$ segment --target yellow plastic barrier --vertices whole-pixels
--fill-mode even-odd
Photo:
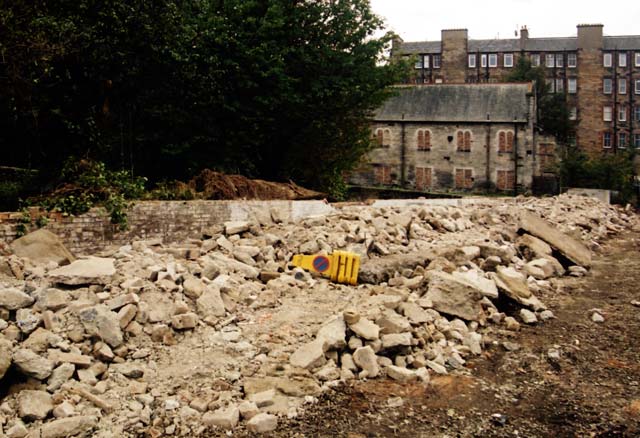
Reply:
[[[343,251],[336,251],[329,255],[293,255],[292,264],[308,271],[317,273],[329,278],[335,282],[347,284],[356,285],[360,263],[360,255]]]

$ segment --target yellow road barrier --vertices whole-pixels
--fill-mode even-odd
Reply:
[[[356,285],[360,263],[360,255],[343,251],[336,251],[329,255],[293,255],[292,264],[308,271],[317,273],[329,278],[335,282],[347,284]]]

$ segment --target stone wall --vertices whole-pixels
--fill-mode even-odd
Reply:
[[[160,239],[165,243],[178,242],[192,238],[199,238],[207,228],[227,221],[253,219],[265,223],[276,217],[286,221],[312,216],[326,214],[333,211],[333,207],[322,201],[143,201],[135,204],[128,213],[129,228],[125,231],[120,231],[117,225],[111,224],[107,213],[102,208],[95,208],[85,214],[75,217],[64,216],[59,213],[47,213],[34,208],[29,211],[34,222],[41,215],[48,216],[48,222],[45,228],[58,235],[72,252],[78,255],[94,253],[111,245],[122,245],[138,239]],[[0,213],[0,242],[9,243],[17,237],[18,226],[23,218],[23,213]]]
[[[367,159],[368,163],[350,175],[350,182],[357,185],[373,186],[378,185],[392,185],[427,191],[434,190],[439,191],[458,190],[462,187],[456,187],[456,172],[460,169],[471,169],[472,189],[495,188],[499,178],[499,173],[515,170],[515,152],[499,152],[499,132],[515,133],[514,124],[496,123],[471,123],[465,124],[443,123],[407,123],[372,123],[372,129],[374,133],[379,129],[389,130],[390,138],[385,147],[378,147],[369,152]],[[517,140],[518,158],[518,185],[528,189],[532,183],[533,176],[540,174],[536,145],[538,141],[549,141],[550,139],[535,135],[530,125],[518,124]],[[469,151],[459,151],[457,145],[457,132],[471,132],[471,143]],[[418,148],[418,134],[420,130],[429,132],[429,147]],[[379,169],[386,166],[389,170],[390,180],[386,183],[379,178],[382,173]]]

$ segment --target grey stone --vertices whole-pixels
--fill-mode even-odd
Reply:
[[[580,266],[587,267],[591,266],[591,254],[588,248],[580,242],[572,237],[559,231],[546,221],[529,212],[522,212],[520,215],[519,228],[524,230],[530,234],[543,240],[551,246],[555,248],[567,258]]]
[[[19,309],[16,313],[16,324],[21,331],[26,334],[32,333],[41,324],[42,320],[41,314],[37,312],[30,308],[31,309]]]
[[[360,318],[356,323],[349,326],[349,327],[355,334],[364,339],[369,340],[374,340],[379,339],[380,327],[371,321],[365,318]]]
[[[536,315],[536,314],[526,309],[521,309],[519,313],[520,317],[525,324],[534,324],[538,322]]]
[[[346,345],[346,324],[342,316],[334,316],[324,323],[318,331],[315,338],[324,340],[325,346],[324,348],[328,350],[333,349],[343,349]]]
[[[201,280],[194,277],[188,277],[183,283],[183,288],[184,294],[188,297],[193,299],[197,299],[201,296],[205,289],[205,285]]]
[[[184,314],[176,315],[172,317],[172,325],[174,329],[179,330],[183,330],[192,329],[196,327],[199,319],[195,313],[186,313]]]
[[[498,298],[498,290],[494,280],[484,277],[482,272],[475,270],[471,270],[464,272],[456,271],[451,274],[461,281],[465,282],[474,287],[483,295],[494,299]]]
[[[30,350],[26,349],[19,349],[13,353],[13,362],[20,372],[28,376],[33,377],[39,380],[43,380],[50,376],[53,370],[53,362],[48,359],[42,357]]]
[[[247,422],[247,427],[250,432],[255,433],[267,433],[272,431],[276,429],[278,424],[277,416],[270,414],[265,413],[261,413],[256,415]]]
[[[480,317],[482,310],[480,302],[482,295],[476,288],[448,273],[437,271],[430,271],[428,276],[429,280],[428,290],[424,297],[432,302],[433,308],[438,311],[450,315],[456,316],[468,320],[476,320]]]
[[[400,305],[400,309],[405,316],[409,320],[411,324],[418,325],[429,322],[433,322],[433,316],[427,312],[420,306],[413,302],[405,302]],[[381,325],[381,332],[384,333],[384,329]]]
[[[79,310],[78,315],[86,331],[89,335],[97,337],[108,344],[113,348],[117,347],[123,343],[123,336],[120,325],[118,314],[111,311],[103,305],[98,305]]]
[[[75,366],[70,363],[64,363],[59,366],[53,370],[47,382],[47,390],[50,392],[54,392],[59,389],[62,385],[71,379],[75,371]]]
[[[75,258],[66,248],[58,237],[49,231],[44,229],[39,229],[13,241],[10,246],[14,254],[20,257],[29,259],[38,264],[45,264],[49,262],[53,262],[59,265],[65,265],[75,260]]]
[[[429,261],[433,259],[433,255],[422,253],[402,254],[362,260],[358,276],[358,281],[362,283],[378,284],[387,281],[394,276],[395,272],[400,272],[404,269],[413,269],[419,266],[425,266]]]
[[[381,339],[382,343],[382,348],[385,349],[401,346],[411,346],[412,342],[412,337],[411,333],[396,333],[392,334],[388,334],[382,335]]]
[[[605,320],[603,316],[599,313],[598,312],[594,312],[591,317],[591,320],[596,323],[603,323]]]
[[[270,390],[259,392],[260,393],[251,394],[249,398],[250,401],[255,403],[258,408],[260,408],[268,406],[273,405],[275,401],[276,391],[275,389],[268,389]]]
[[[9,288],[0,290],[0,307],[10,310],[15,310],[27,307],[34,303],[34,298],[19,290],[15,288]]]
[[[224,223],[225,234],[229,236],[230,235],[237,234],[248,231],[250,228],[250,223],[246,221],[229,221]]]
[[[353,355],[354,362],[362,369],[367,373],[367,377],[374,378],[378,376],[380,369],[378,364],[376,355],[374,351],[370,346],[365,346],[367,347],[362,347],[356,350]]]
[[[386,372],[388,377],[392,378],[394,380],[402,382],[408,382],[417,380],[418,377],[415,372],[406,368],[393,365],[386,367]]]
[[[47,423],[40,428],[40,433],[39,438],[64,438],[82,434],[86,434],[97,426],[98,420],[96,416],[75,416],[71,417],[58,419]]]
[[[33,390],[22,390],[18,395],[18,407],[19,415],[22,419],[27,421],[42,420],[46,418],[53,409],[53,404],[51,395],[45,391]]]
[[[63,290],[52,288],[48,288],[42,292],[38,299],[37,306],[44,310],[51,310],[56,311],[61,309],[67,306],[71,301],[71,297],[69,292]]]
[[[0,337],[0,380],[2,379],[7,371],[11,365],[12,361],[12,345],[10,341],[3,339],[5,338]]]
[[[321,366],[327,361],[324,354],[325,350],[325,343],[324,339],[318,339],[303,345],[296,350],[290,357],[290,362],[292,366],[308,369],[316,368]]]
[[[49,280],[55,283],[69,285],[88,285],[93,284],[104,285],[110,283],[116,272],[113,258],[108,258],[90,257],[86,259],[77,260],[70,264],[48,272],[48,276]]]
[[[391,309],[385,309],[381,314],[376,320],[376,325],[380,327],[380,333],[384,334],[399,333],[411,330],[411,324],[409,320]]]
[[[238,424],[240,416],[240,412],[237,406],[233,405],[224,409],[220,409],[214,412],[208,412],[203,415],[202,420],[203,424],[210,426],[215,426],[224,429],[232,429]]]
[[[213,316],[216,317],[223,317],[226,313],[226,309],[220,293],[219,288],[215,285],[208,285],[202,295],[196,300],[197,309],[200,315],[204,318]]]
[[[438,374],[447,374],[447,372],[446,368],[442,365],[441,365],[436,362],[429,360],[426,361],[426,366],[428,367]]]
[[[552,255],[552,248],[547,243],[540,239],[529,234],[524,234],[516,240],[516,247],[526,260],[533,260],[539,258],[543,258]]]
[[[260,413],[260,411],[256,403],[248,401],[244,401],[239,404],[238,408],[240,412],[240,414],[243,419],[248,420],[252,418]]]

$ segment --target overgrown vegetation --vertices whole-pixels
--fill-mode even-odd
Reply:
[[[70,215],[78,215],[86,212],[94,206],[103,206],[109,214],[112,223],[117,225],[122,229],[127,228],[127,210],[131,205],[131,200],[138,199],[144,194],[146,178],[133,176],[127,171],[112,171],[107,169],[104,163],[88,160],[78,160],[74,158],[69,158],[66,163],[59,178],[57,188],[45,196],[30,198],[28,204],[41,206],[47,210],[59,212]]]
[[[186,181],[205,167],[277,181],[293,180],[311,188],[341,190],[335,178],[354,164],[369,147],[369,128],[365,117],[387,97],[386,86],[400,81],[405,65],[385,62],[382,55],[392,35],[376,36],[383,23],[372,12],[368,0],[310,1],[270,0],[133,0],[54,2],[42,0],[0,1],[0,142],[3,146],[3,161],[12,166],[43,170],[45,178],[53,179],[70,155],[104,161],[109,168],[118,168],[159,181],[177,179]],[[95,201],[88,195],[74,194],[63,207],[73,212]]]
[[[632,201],[637,195],[636,177],[634,167],[634,159],[637,153],[633,148],[618,150],[616,154],[610,153],[591,157],[574,146],[569,146],[560,151],[561,159],[559,166],[559,174],[562,187],[576,187],[614,190],[618,192],[617,202],[626,203]]]

